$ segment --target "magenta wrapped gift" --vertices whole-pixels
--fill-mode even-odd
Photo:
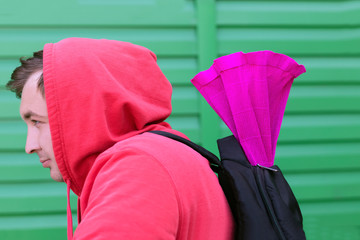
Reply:
[[[303,65],[299,65],[290,57],[270,51],[261,51],[257,52],[245,53],[240,52],[224,56],[214,60],[214,64],[209,69],[199,73],[191,80],[194,85],[229,128],[241,145],[251,165],[258,165],[269,167],[274,164],[276,145],[290,89],[294,79],[306,71]]]

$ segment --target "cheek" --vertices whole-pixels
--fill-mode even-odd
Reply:
[[[45,125],[41,126],[39,137],[39,141],[41,145],[43,150],[48,154],[50,158],[54,159],[53,146],[52,147],[51,135],[50,131],[49,124],[43,124]]]

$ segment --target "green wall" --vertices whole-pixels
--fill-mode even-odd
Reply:
[[[193,140],[216,152],[215,140],[230,133],[188,81],[198,72],[208,68],[216,57],[238,51],[248,52],[262,50],[270,50],[288,55],[307,67],[307,72],[295,80],[289,99],[279,139],[275,162],[282,168],[298,199],[304,216],[305,230],[309,240],[360,239],[360,1],[341,0],[293,1],[279,0],[275,1],[193,0],[67,0],[60,1],[35,0],[31,1],[2,1],[0,11],[0,234],[0,240],[43,239],[66,239],[66,185],[52,182],[47,169],[43,169],[35,156],[27,156],[23,151],[27,129],[18,116],[19,101],[13,94],[3,89],[13,69],[18,65],[18,58],[41,49],[46,42],[54,42],[67,37],[107,38],[133,42],[148,47],[158,55],[160,66],[174,86],[173,103],[174,112],[169,120],[173,127],[186,133]],[[76,196],[72,197],[72,206],[76,210]]]

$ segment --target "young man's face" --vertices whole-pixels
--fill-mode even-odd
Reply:
[[[42,73],[42,71],[38,71],[31,75],[24,86],[22,93],[20,109],[20,113],[28,128],[25,150],[28,154],[35,153],[39,156],[39,159],[44,168],[50,168],[50,175],[52,179],[59,182],[64,181],[55,160],[52,144],[46,102],[38,87],[38,80]]]

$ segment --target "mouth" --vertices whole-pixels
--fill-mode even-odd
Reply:
[[[40,162],[41,162],[43,167],[46,168],[50,167],[50,159],[43,159],[45,160],[40,160]]]

